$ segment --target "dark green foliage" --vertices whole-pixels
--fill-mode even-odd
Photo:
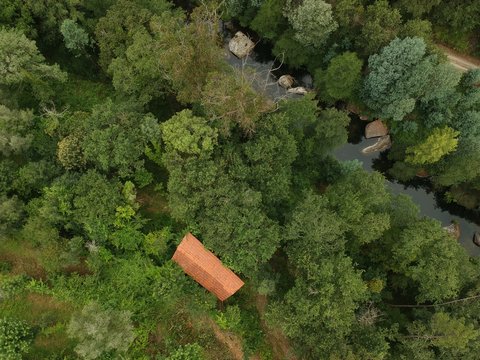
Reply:
[[[294,286],[286,295],[283,303],[272,305],[269,315],[272,325],[281,327],[285,334],[297,342],[302,353],[310,355],[306,358],[319,359],[328,359],[330,354],[334,353],[343,346],[341,340],[351,331],[355,318],[354,312],[357,306],[357,302],[362,300],[365,296],[365,286],[361,279],[359,272],[353,269],[350,258],[337,256],[320,259],[313,257],[306,263],[312,266],[306,269],[302,262],[295,263],[306,272],[303,276],[299,274]]]
[[[72,214],[77,223],[81,224],[86,233],[91,239],[102,240],[106,239],[115,220],[116,207],[121,203],[121,198],[116,184],[109,182],[106,178],[95,171],[91,170],[78,179],[73,190],[74,197],[73,202],[74,209]]]
[[[379,0],[366,7],[364,22],[361,31],[361,36],[359,40],[359,46],[366,55],[375,53],[395,38],[399,30],[401,23],[401,17],[400,13],[397,9],[391,8],[386,0]]]
[[[351,98],[360,87],[361,73],[363,62],[359,59],[355,53],[347,52],[333,58],[330,62],[328,67],[324,74],[323,72],[318,80],[316,76],[315,81],[320,84],[320,92],[326,92],[327,97],[329,97],[335,100],[346,100]]]
[[[286,116],[282,114],[275,114],[264,117],[258,126],[256,133],[252,140],[244,145],[244,151],[250,172],[249,181],[253,188],[262,193],[262,200],[267,208],[272,208],[279,206],[283,203],[288,202],[292,177],[292,164],[297,156],[297,150],[296,141],[289,131],[290,119]]]
[[[480,71],[456,72],[434,43],[446,43],[473,53],[478,44],[478,1],[260,0],[229,0],[220,4],[200,1],[117,0],[4,0],[0,8],[0,310],[0,359],[100,359],[223,360],[235,357],[271,359],[296,357],[307,360],[408,360],[477,360],[479,352],[479,263],[434,220],[421,216],[418,207],[406,196],[393,196],[379,172],[366,173],[358,161],[338,162],[331,151],[346,143],[350,118],[344,109],[387,121],[393,146],[377,165],[399,180],[413,180],[419,172],[430,174],[420,182],[440,190],[447,200],[475,210],[480,203]],[[246,286],[222,304],[170,259],[186,231],[190,231],[244,281]],[[275,76],[290,72],[301,86],[305,69],[315,73],[315,85],[320,92],[272,98],[264,75],[249,66],[253,60],[268,59],[270,49],[282,67]],[[219,26],[219,18],[232,22],[223,27],[230,30],[240,23],[258,44],[248,60],[226,63]]]
[[[18,226],[22,218],[23,212],[23,208],[24,204],[19,200],[17,196],[13,196],[9,198],[4,195],[0,195],[0,233],[5,232]]]
[[[288,30],[282,34],[276,42],[272,51],[279,61],[284,61],[290,66],[294,68],[298,68],[307,64],[309,60],[310,52],[308,48],[300,44],[294,37],[293,31]]]
[[[264,38],[272,40],[277,38],[285,28],[287,24],[287,20],[283,15],[283,8],[286,3],[282,0],[281,1],[275,0],[266,0],[260,7],[258,13],[252,21],[250,27],[264,37]]]

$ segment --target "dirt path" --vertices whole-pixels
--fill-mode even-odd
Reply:
[[[227,346],[231,353],[231,354],[235,360],[244,360],[244,353],[243,353],[241,340],[233,334],[226,331],[222,331],[218,325],[212,320],[208,318],[208,322],[212,328],[216,337],[219,341]]]
[[[447,56],[452,65],[458,69],[464,72],[476,68],[480,68],[480,59],[479,59],[459,53],[443,45],[437,45]]]
[[[298,360],[294,354],[291,346],[287,338],[281,331],[275,330],[267,326],[262,316],[261,322],[263,328],[272,347],[274,358],[274,360]],[[267,303],[267,299],[266,296],[258,295],[256,299],[256,306],[260,314],[264,314]]]

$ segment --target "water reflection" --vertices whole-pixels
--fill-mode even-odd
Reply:
[[[480,249],[472,243],[472,238],[475,231],[480,231],[480,227],[474,222],[478,220],[473,213],[466,211],[461,207],[450,204],[440,201],[441,195],[432,191],[426,179],[420,179],[404,184],[387,177],[387,182],[392,193],[395,194],[405,194],[411,196],[413,200],[419,207],[421,215],[427,216],[439,220],[445,226],[449,225],[452,221],[457,221],[460,226],[461,231],[461,235],[459,240],[466,249],[472,255],[480,255]],[[385,161],[385,154],[374,153],[372,154],[364,154],[360,151],[367,146],[371,145],[376,142],[376,139],[365,139],[362,135],[360,142],[357,137],[353,136],[353,139],[357,139],[356,143],[348,143],[335,151],[334,153],[337,158],[342,161],[351,160],[357,160],[361,161],[363,168],[368,171],[377,171],[377,169],[385,169],[385,166],[378,166],[380,162]]]
[[[453,221],[457,221],[461,230],[461,235],[459,240],[467,251],[472,255],[480,255],[480,248],[473,244],[472,239],[474,232],[480,230],[478,214],[474,213],[454,204],[447,204],[438,193],[432,191],[427,179],[419,179],[403,184],[389,177],[387,171],[391,164],[388,160],[385,153],[376,153],[364,154],[360,150],[375,143],[377,139],[365,139],[363,135],[367,123],[354,116],[349,126],[349,138],[347,144],[337,149],[334,153],[337,158],[342,161],[351,160],[359,160],[366,171],[378,171],[384,174],[393,194],[408,194],[418,206],[422,215],[437,219],[445,226],[449,225]],[[278,67],[281,63],[276,59],[272,60],[271,48],[262,43],[258,43],[253,53],[245,59],[239,59],[228,51],[228,42],[233,31],[229,31],[224,28],[225,53],[228,63],[234,67],[243,71],[254,79],[252,83],[257,90],[261,91],[274,100],[290,97],[300,97],[301,95],[290,94],[276,83],[276,79],[286,73],[286,67]],[[298,86],[312,87],[312,78],[307,72],[288,72],[296,78]]]

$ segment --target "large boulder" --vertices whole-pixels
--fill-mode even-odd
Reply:
[[[380,120],[376,120],[372,122],[371,122],[366,125],[365,132],[365,137],[368,138],[379,137],[386,136],[388,133],[388,129],[386,125]]]
[[[384,151],[390,148],[392,144],[391,139],[389,135],[384,135],[386,136],[379,137],[375,143],[375,144],[371,145],[367,147],[362,150],[362,153],[367,154]]]
[[[473,236],[473,243],[478,246],[480,247],[480,233],[476,231]]]
[[[306,88],[302,87],[294,87],[296,88],[291,88],[286,91],[289,93],[291,93],[300,95],[304,95],[308,93],[308,90]]]
[[[294,83],[295,81],[295,79],[290,75],[282,75],[278,80],[278,84],[282,87],[286,89],[290,89]]]
[[[229,42],[229,50],[236,56],[241,59],[249,55],[255,46],[252,40],[246,35],[239,30]]]
[[[443,227],[444,231],[445,229],[447,233],[457,240],[459,239],[461,234],[460,225],[457,223],[452,222],[449,226],[447,226]]]

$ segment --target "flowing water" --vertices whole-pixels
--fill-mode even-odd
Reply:
[[[419,180],[407,185],[402,184],[392,179],[387,179],[388,186],[393,194],[408,194],[418,206],[422,215],[437,219],[445,226],[450,225],[452,221],[456,221],[460,227],[461,233],[459,241],[471,255],[480,255],[480,249],[471,241],[476,230],[480,232],[480,220],[478,216],[458,206],[443,203],[441,197],[431,190],[427,180]],[[300,95],[288,94],[286,90],[277,85],[276,78],[284,73],[285,67],[279,67],[279,61],[271,58],[269,49],[258,45],[248,58],[241,60],[234,56],[228,49],[228,42],[231,37],[232,31],[225,31],[225,52],[228,63],[237,69],[244,71],[247,76],[251,76],[253,86],[275,100],[288,97],[299,97]],[[363,134],[364,124],[357,118],[352,116],[352,126],[350,126],[349,142],[334,151],[334,155],[341,161],[354,160],[359,160],[366,171],[379,171],[385,174],[381,169],[382,158],[386,158],[378,153],[365,154],[360,151],[364,148],[375,143],[377,139],[364,139]],[[304,86],[308,88],[312,88],[312,81],[311,76],[305,73],[290,73],[297,79],[296,86]]]
[[[428,180],[422,179],[415,181],[408,185],[402,184],[392,179],[387,180],[390,190],[394,194],[405,194],[410,196],[420,209],[420,214],[426,216],[437,219],[445,226],[450,225],[453,220],[459,224],[461,232],[459,240],[466,250],[472,255],[480,255],[480,248],[475,245],[472,240],[475,231],[480,232],[480,226],[476,223],[476,219],[468,219],[469,212],[459,207],[443,203],[440,196],[431,190],[429,186]],[[351,160],[357,160],[361,162],[364,169],[368,171],[378,171],[382,166],[381,162],[384,154],[375,153],[367,154],[362,153],[362,149],[375,143],[377,139],[367,139],[356,130],[350,129],[356,133],[351,135],[348,143],[339,148],[334,151],[336,158],[342,161]],[[357,122],[361,121],[354,118],[352,122]]]

